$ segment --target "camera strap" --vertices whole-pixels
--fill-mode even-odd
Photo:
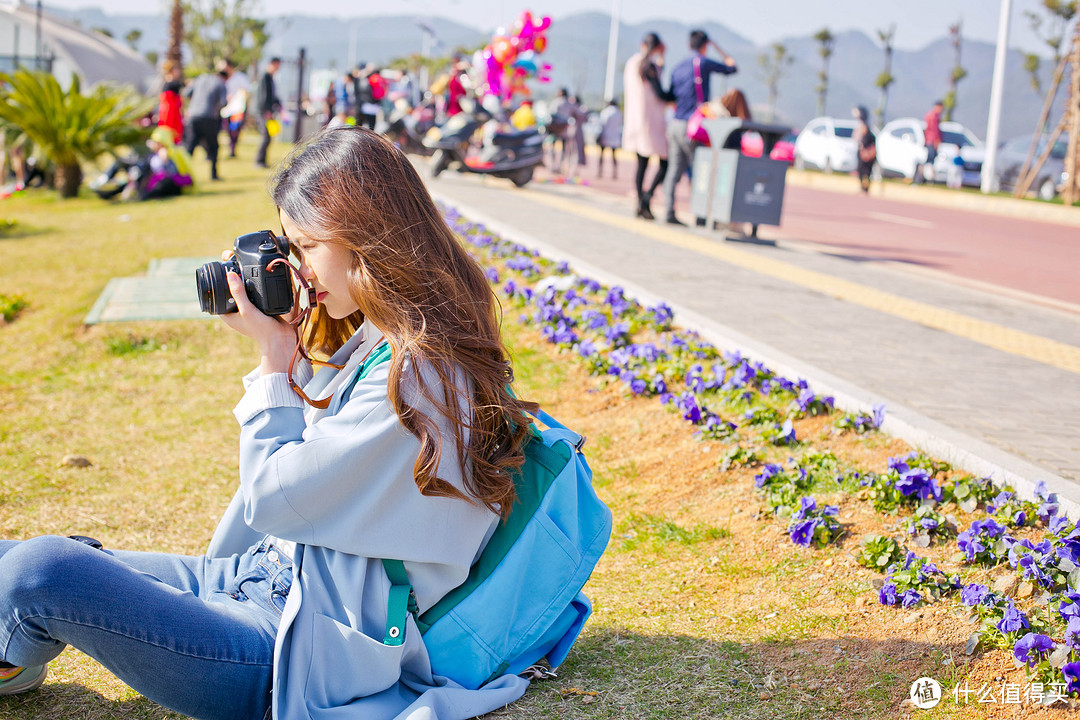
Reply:
[[[307,294],[307,304],[289,324],[297,329],[297,343],[290,360],[287,378],[289,386],[297,393],[302,400],[313,407],[320,409],[327,409],[333,396],[318,400],[312,400],[294,380],[293,371],[298,357],[302,356],[311,363],[340,370],[345,366],[319,360],[311,356],[303,346],[302,339],[307,326],[300,328],[310,317],[312,310],[317,303],[317,296],[314,289],[291,263],[284,259],[276,259],[267,265],[268,270],[272,269],[279,264],[284,264],[298,281],[300,285],[294,296],[294,307],[298,306],[301,289],[306,290]]]

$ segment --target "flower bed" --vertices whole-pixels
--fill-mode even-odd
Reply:
[[[876,580],[878,602],[898,608],[912,608],[945,600],[965,611],[976,625],[965,652],[994,648],[1009,650],[1048,704],[1080,690],[1080,527],[1060,513],[1055,498],[1039,487],[1035,501],[1020,499],[1013,490],[952,469],[948,464],[918,453],[889,458],[886,468],[860,467],[817,448],[797,431],[807,418],[815,418],[830,434],[858,436],[879,431],[886,409],[878,405],[868,412],[840,413],[831,398],[816,394],[805,380],[782,377],[759,362],[716,348],[696,333],[674,326],[672,310],[663,303],[647,308],[623,291],[574,274],[566,263],[556,263],[523,246],[503,240],[445,207],[448,222],[468,245],[503,301],[506,315],[537,329],[544,339],[587,368],[605,384],[616,384],[629,396],[652,397],[683,419],[699,440],[723,444],[722,470],[737,466],[759,469],[753,480],[761,505],[760,515],[784,523],[791,542],[809,548],[824,548],[849,532],[837,507],[819,499],[846,495],[895,520],[903,530],[892,537],[876,534],[863,538],[857,562],[883,575]],[[927,548],[949,558],[942,566],[908,548]],[[993,587],[975,581],[993,576]]]

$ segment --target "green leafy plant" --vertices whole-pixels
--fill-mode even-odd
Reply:
[[[900,562],[905,556],[905,552],[895,540],[881,535],[867,535],[863,540],[860,552],[856,559],[859,564],[874,570],[883,571],[889,566]]]
[[[76,196],[83,177],[81,163],[94,161],[102,155],[115,152],[118,147],[139,143],[145,134],[136,124],[137,119],[152,109],[155,100],[141,98],[128,88],[98,84],[89,94],[83,94],[78,76],[74,76],[66,93],[54,77],[44,72],[21,70],[13,74],[0,74],[0,82],[5,88],[0,95],[0,119],[14,134],[18,141],[32,140],[36,156],[56,166],[55,185],[61,197],[68,198]]]
[[[761,463],[763,459],[762,455],[754,449],[740,446],[733,446],[721,457],[720,464],[721,471],[726,471],[733,467],[740,466],[752,466]]]
[[[23,297],[18,295],[8,295],[0,293],[0,317],[5,322],[10,322],[28,305]]]

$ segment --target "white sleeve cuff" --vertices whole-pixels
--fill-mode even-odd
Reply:
[[[303,409],[304,405],[303,401],[295,391],[289,386],[287,373],[274,373],[254,378],[248,387],[246,393],[234,409],[233,413],[240,425],[244,425],[258,414],[270,408],[285,407],[294,407]],[[296,377],[297,384],[302,385],[301,378]]]

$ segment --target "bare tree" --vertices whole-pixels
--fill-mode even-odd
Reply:
[[[1034,34],[1049,47],[1053,64],[1056,69],[1063,60],[1063,46],[1072,21],[1078,10],[1078,0],[1042,0],[1042,8],[1047,13],[1046,17],[1034,11],[1025,11],[1025,15]],[[1043,94],[1041,79],[1039,72],[1041,68],[1041,57],[1036,53],[1024,53],[1024,68],[1029,74],[1029,78],[1032,89],[1039,95]],[[1042,119],[1036,132],[1047,132],[1048,117]],[[1054,84],[1049,103],[1053,103],[1058,87]]]
[[[1064,44],[1078,10],[1078,0],[1043,0],[1042,4],[1049,17],[1045,18],[1032,11],[1025,12],[1034,33],[1050,47],[1055,68],[1050,84],[1046,91],[1040,116],[1029,149],[1017,178],[1014,194],[1019,197],[1026,193],[1042,166],[1043,161],[1032,166],[1041,136],[1049,131],[1049,118],[1068,60],[1063,51]],[[1039,75],[1040,59],[1037,54],[1025,54],[1025,68],[1029,73],[1032,86],[1036,93],[1042,93]]]
[[[822,60],[822,67],[818,74],[819,83],[816,89],[818,96],[818,108],[817,115],[821,116],[825,115],[829,70],[829,61],[833,51],[835,39],[827,27],[814,34],[814,38],[819,44],[818,52]]]
[[[794,62],[794,58],[790,55],[786,46],[782,43],[772,43],[770,53],[763,53],[758,56],[758,61],[762,71],[763,78],[768,89],[768,95],[769,121],[775,120],[775,113],[779,87],[779,82],[787,68]]]
[[[878,76],[875,82],[880,91],[878,107],[876,113],[879,128],[885,125],[889,86],[896,80],[891,71],[893,51],[893,41],[895,33],[895,23],[886,30],[878,30],[877,34],[882,44],[884,53],[884,66],[882,72]]]
[[[947,121],[952,120],[957,101],[957,90],[959,82],[968,74],[961,64],[962,36],[962,21],[958,21],[949,27],[950,41],[954,50],[954,65],[950,73],[949,79],[948,90],[943,101],[944,112],[943,120]]]

